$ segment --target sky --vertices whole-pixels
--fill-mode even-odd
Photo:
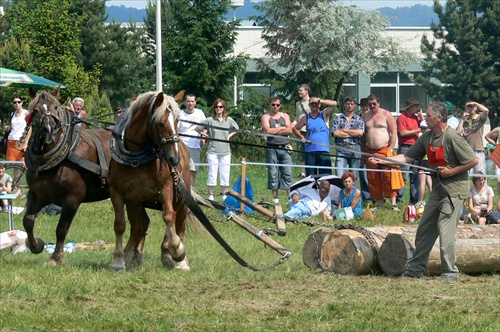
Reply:
[[[349,5],[351,4],[359,6],[366,9],[374,9],[382,7],[393,7],[391,8],[412,6],[418,4],[429,6],[432,6],[434,0],[422,0],[418,1],[408,0],[381,1],[373,0],[344,0],[344,4]],[[144,9],[147,4],[147,0],[107,0],[106,3],[109,6],[119,6],[123,5],[126,7],[134,7],[140,9]],[[251,0],[244,0],[247,1],[253,1]],[[444,0],[439,2],[445,2]],[[259,0],[254,0],[254,2],[257,1]]]

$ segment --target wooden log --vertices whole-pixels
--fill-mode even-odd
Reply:
[[[483,239],[471,238],[457,238],[456,243],[456,264],[460,271],[464,273],[487,273],[500,271],[500,238],[487,238]],[[378,255],[379,264],[384,273],[388,275],[400,275],[406,270],[407,262],[412,258],[415,247],[415,236],[411,234],[398,234],[389,234],[380,249]],[[429,262],[425,274],[430,275],[438,275],[442,273],[439,245],[439,240],[437,240],[432,249],[429,256]]]
[[[275,213],[275,221],[277,230],[277,234],[280,236],[286,236],[286,231],[285,220],[284,220],[282,208],[279,202],[277,204],[275,201],[274,205]]]
[[[387,235],[391,233],[407,234],[415,236],[418,225],[403,225],[401,226],[395,226],[383,227],[379,226],[365,228],[374,239],[375,244],[371,245],[364,235],[354,230],[342,230],[328,231],[322,230],[321,234],[328,233],[328,237],[324,236],[323,242],[320,251],[316,254],[311,254],[317,252],[315,242],[311,240],[311,235],[306,242],[303,249],[303,260],[306,265],[313,269],[319,268],[320,264],[316,262],[316,257],[319,257],[324,267],[330,271],[342,274],[361,274],[372,273],[379,270],[377,255],[373,254],[373,246],[379,252],[384,241]],[[490,225],[486,226],[472,225],[459,225],[456,234],[457,239],[496,239],[500,238],[500,225]],[[333,232],[341,232],[336,235],[329,234]],[[402,255],[408,255],[403,251]]]
[[[321,270],[320,262],[320,258],[321,248],[324,239],[327,234],[335,230],[330,228],[321,227],[312,232],[307,239],[302,251],[303,260],[304,264],[311,268],[313,270]]]
[[[227,194],[235,198],[249,207],[263,215],[271,219],[274,219],[274,215],[272,212],[265,208],[255,203],[248,198],[245,197],[235,191],[231,189],[227,189]]]
[[[358,231],[350,229],[344,229],[329,233],[325,236],[322,247],[320,258],[324,268],[329,271],[340,274],[352,274],[361,275],[374,273],[379,270],[376,257],[376,250],[382,243],[385,236],[380,236],[380,234],[372,232],[369,240]],[[369,241],[374,241],[373,246]]]

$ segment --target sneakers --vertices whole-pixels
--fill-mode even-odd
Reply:
[[[279,204],[279,199],[278,198],[274,198],[273,200],[274,204]]]
[[[10,207],[8,206],[4,206],[1,211],[5,212],[6,213],[10,212]]]
[[[400,211],[400,210],[396,204],[395,204],[393,205],[392,205],[391,209],[395,211]]]
[[[224,203],[225,199],[226,201],[227,195],[222,195],[222,200]]]
[[[458,281],[459,279],[458,275],[442,275],[440,280],[443,282],[449,282]]]
[[[214,198],[213,194],[210,194],[208,198],[208,199],[213,201],[214,199]]]
[[[411,274],[407,272],[404,272],[404,273],[398,276],[395,276],[394,279],[403,279],[407,278],[416,279],[423,279],[423,276],[419,276]]]

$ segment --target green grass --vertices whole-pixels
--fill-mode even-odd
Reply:
[[[66,255],[66,264],[58,267],[45,266],[49,254],[34,255],[30,253],[12,254],[7,250],[0,251],[0,331],[271,331],[500,331],[499,317],[500,275],[462,275],[459,282],[443,283],[437,277],[420,280],[397,280],[380,275],[346,276],[313,272],[302,263],[302,248],[310,232],[308,226],[287,224],[287,237],[272,236],[276,241],[292,251],[292,256],[275,269],[263,272],[253,272],[237,265],[211,236],[188,232],[185,241],[191,272],[166,271],[160,263],[160,245],[165,228],[158,212],[150,211],[151,225],[146,242],[144,264],[124,273],[113,272],[108,267],[112,258],[112,249],[80,250]],[[97,240],[114,243],[112,206],[110,200],[81,206],[67,237],[68,242],[93,242]],[[217,229],[236,251],[253,265],[265,267],[274,263],[281,257],[234,223],[225,220],[219,212],[205,209]],[[266,188],[267,175],[265,169],[252,166],[247,173],[258,199],[271,200],[271,194]],[[44,216],[37,218],[35,233],[47,242],[54,242],[57,217]],[[377,225],[399,225],[402,221],[402,213],[379,208]],[[275,227],[261,217],[245,216],[246,220],[259,228]],[[197,181],[199,190],[203,190],[206,176],[202,170]],[[0,216],[0,231],[6,228],[6,214]],[[233,167],[231,177],[233,183],[239,173],[239,167]],[[20,215],[15,217],[16,229],[23,229]],[[372,226],[368,223],[357,221],[361,225]],[[312,219],[320,224],[323,219]]]

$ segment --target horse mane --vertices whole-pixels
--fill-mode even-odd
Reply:
[[[57,98],[53,96],[50,92],[45,91],[41,91],[43,92],[38,93],[30,102],[28,106],[29,112],[32,113],[35,106],[36,105],[41,101],[45,100],[50,103],[55,105],[56,109],[60,104],[60,103]]]
[[[154,123],[159,122],[168,110],[170,110],[172,115],[175,120],[179,119],[180,113],[180,109],[177,103],[173,97],[164,94],[164,99],[162,104],[157,108],[152,116],[151,121]],[[157,92],[151,91],[140,94],[134,102],[130,106],[124,120],[124,127],[128,127],[129,124],[135,112],[140,111],[148,102],[152,103],[154,102],[153,98],[159,93]]]

